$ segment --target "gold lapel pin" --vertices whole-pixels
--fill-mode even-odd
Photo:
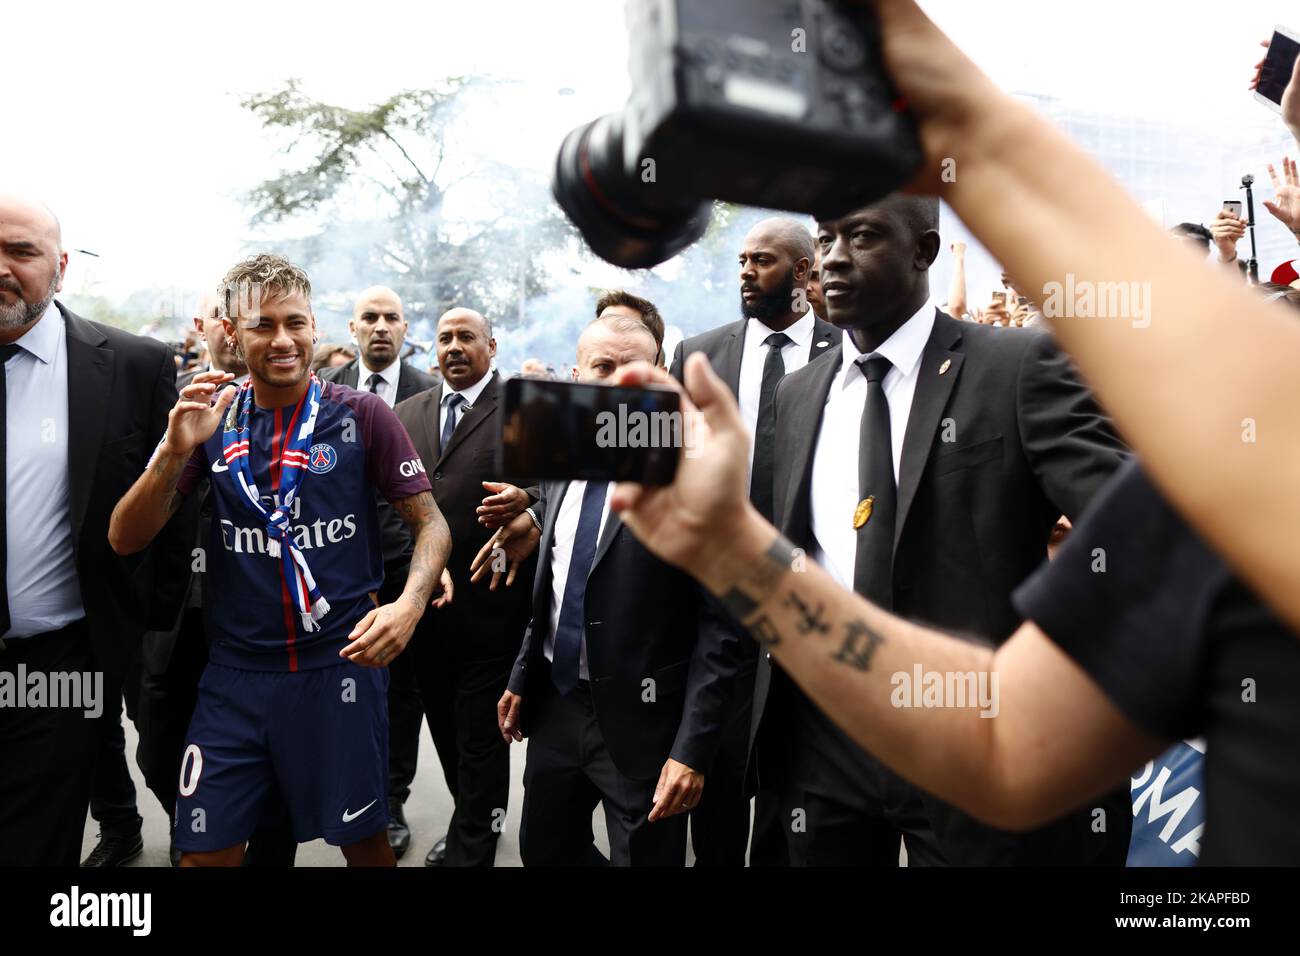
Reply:
[[[939,374],[942,375],[948,371],[952,364],[951,359],[946,359],[941,365],[939,369]]]
[[[853,518],[853,527],[856,531],[867,523],[871,516],[873,508],[874,496],[872,495],[859,502],[855,510]]]

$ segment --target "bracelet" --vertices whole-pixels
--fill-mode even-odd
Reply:
[[[525,508],[525,513],[528,514],[537,530],[542,532],[542,525],[537,515],[532,507]]]

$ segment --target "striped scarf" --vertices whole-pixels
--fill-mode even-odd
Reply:
[[[289,520],[300,481],[308,466],[312,435],[316,421],[322,389],[319,379],[312,373],[307,391],[291,415],[280,461],[279,506],[270,514],[263,505],[250,468],[250,421],[253,399],[251,379],[243,384],[231,405],[223,429],[222,449],[231,479],[238,485],[250,507],[265,520],[268,556],[281,559],[284,579],[293,597],[305,630],[310,633],[318,628],[318,622],[330,611],[329,603],[319,591],[304,557],[292,536]],[[295,428],[305,406],[310,410],[306,420]]]

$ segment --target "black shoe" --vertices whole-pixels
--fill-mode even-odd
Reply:
[[[140,831],[124,835],[105,834],[101,830],[96,847],[81,863],[81,867],[98,868],[120,867],[140,856],[143,849],[143,843]]]
[[[387,827],[387,838],[397,860],[401,859],[408,850],[411,839],[411,832],[404,815],[403,805],[399,802],[393,800],[390,804],[390,820]]]
[[[425,858],[425,865],[429,867],[444,865],[446,856],[447,837],[445,835],[437,841]]]

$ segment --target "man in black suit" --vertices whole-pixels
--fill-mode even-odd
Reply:
[[[603,802],[613,865],[683,865],[688,811],[696,804],[717,751],[734,673],[739,631],[714,610],[693,580],[647,553],[609,508],[610,483],[544,482],[537,510],[541,519],[539,563],[533,590],[532,618],[498,711],[501,733],[508,741],[529,734],[520,842],[524,865],[580,865],[593,861],[591,813]],[[644,323],[621,315],[593,321],[578,341],[577,380],[599,384],[631,361],[655,361],[657,346]]]
[[[400,358],[408,327],[400,297],[388,287],[374,286],[360,293],[348,328],[358,346],[358,356],[343,366],[321,368],[318,378],[377,393],[393,409],[400,402],[436,386],[436,379]],[[412,655],[402,654],[389,665],[390,755],[390,808],[389,841],[398,860],[408,850],[411,838],[403,808],[416,772],[421,714],[420,694],[416,682]],[[379,597],[380,605],[393,602],[404,590],[413,543],[404,523],[385,499],[377,494],[385,565],[385,583]]]
[[[809,285],[817,254],[809,230],[791,218],[771,218],[756,224],[745,238],[739,258],[741,320],[682,341],[675,352],[670,372],[680,381],[685,358],[696,351],[705,353],[711,364],[735,394],[752,440],[750,498],[768,521],[772,519],[773,454],[775,449],[774,404],[776,389],[783,377],[828,354],[839,339],[838,329],[816,317],[811,309]],[[749,798],[755,787],[746,782],[758,644],[747,640],[740,645],[736,686],[721,749],[710,774],[710,789],[691,815],[691,832],[697,865],[743,867],[750,833]],[[784,827],[767,789],[755,809],[753,865],[783,865],[789,855],[784,846]],[[752,763],[751,782],[760,773],[757,753]]]
[[[901,616],[985,640],[1002,640],[1020,622],[1011,602],[1012,591],[1041,562],[1057,516],[1077,517],[1127,454],[1108,421],[1048,335],[1032,330],[1005,330],[958,322],[929,304],[928,270],[940,248],[937,199],[893,198],[818,227],[828,317],[845,335],[831,357],[784,379],[776,400],[775,524],[840,583]],[[1099,833],[1092,812],[1082,812],[1041,830],[1015,835],[989,828],[905,783],[852,743],[777,669],[761,665],[754,706],[758,746],[775,771],[794,864],[896,864],[902,834],[911,864],[1124,863],[1132,820],[1125,792],[1106,801],[1105,830]]]
[[[497,452],[500,441],[500,376],[490,367],[497,348],[489,320],[474,310],[456,308],[439,318],[435,345],[445,384],[400,404],[396,410],[424,464],[436,500],[449,525],[454,549],[447,565],[452,578],[451,601],[430,608],[418,626],[411,649],[425,713],[455,806],[445,843],[445,861],[431,853],[426,863],[492,866],[508,800],[510,758],[496,725],[495,705],[505,689],[532,609],[525,586],[495,588],[471,582],[471,561],[498,527],[525,511],[537,493],[498,481]],[[536,561],[528,561],[524,572],[530,579]]]
[[[108,720],[116,715],[125,667],[145,627],[174,619],[179,604],[165,607],[155,590],[155,565],[188,553],[189,529],[174,521],[153,548],[124,559],[113,554],[107,540],[108,519],[119,498],[144,470],[176,400],[174,354],[163,344],[81,319],[55,301],[67,267],[57,219],[44,206],[19,197],[0,196],[0,349],[3,353],[4,440],[4,498],[0,536],[6,585],[0,609],[0,808],[0,865],[77,865],[93,775],[88,771]],[[69,685],[83,690],[82,701],[51,701],[42,706],[17,709],[11,695],[26,692],[19,675],[80,675]]]

